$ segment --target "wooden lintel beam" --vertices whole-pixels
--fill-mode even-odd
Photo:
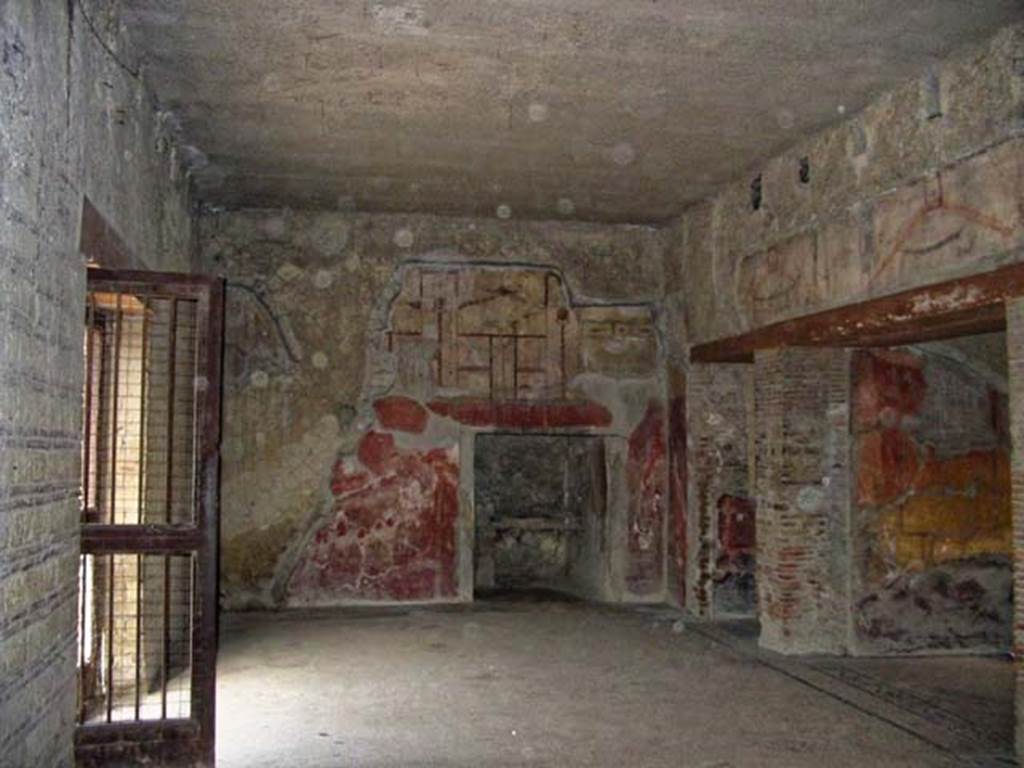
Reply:
[[[767,325],[743,334],[696,345],[689,351],[692,362],[750,363],[756,350],[801,346],[855,347],[876,346],[896,346],[1001,330],[1005,328],[1005,300],[1024,295],[1024,262],[978,274],[917,288]]]

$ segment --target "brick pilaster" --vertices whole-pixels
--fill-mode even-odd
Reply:
[[[783,653],[841,653],[846,649],[849,618],[848,568],[849,564],[849,354],[846,350],[793,348],[758,352],[755,363],[755,437],[754,478],[757,507],[758,588],[763,647]]]

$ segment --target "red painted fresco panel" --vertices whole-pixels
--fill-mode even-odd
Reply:
[[[421,452],[398,450],[391,436],[370,431],[361,441],[357,453],[362,470],[350,459],[341,461],[335,466],[332,488],[336,496],[333,514],[314,535],[289,584],[289,594],[298,603],[328,602],[339,598],[361,600],[425,600],[449,598],[457,596],[456,523],[458,508],[458,472],[456,447]]]
[[[627,546],[628,555],[627,586],[636,595],[652,594],[660,588],[662,579],[662,532],[664,520],[666,469],[666,456],[664,407],[660,402],[650,402],[643,419],[630,436],[628,446],[627,480],[630,491]]]
[[[376,400],[373,405],[378,421],[383,428],[417,434],[421,433],[425,430],[429,417],[429,413],[420,403],[413,399],[399,396],[392,396]]]
[[[612,422],[612,416],[609,410],[600,404],[589,401],[546,403],[523,401],[496,401],[473,399],[434,400],[428,404],[430,410],[439,415],[469,426],[526,429],[570,427],[608,427]]]

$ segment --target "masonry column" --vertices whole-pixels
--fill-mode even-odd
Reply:
[[[849,480],[850,356],[847,350],[790,348],[758,352],[755,357],[754,478],[757,513],[757,574],[762,647],[782,653],[841,653],[846,649],[849,626]]]
[[[1015,660],[1016,674],[1015,708],[1016,712],[1016,750],[1018,757],[1024,759],[1024,299],[1019,298],[1006,303],[1009,399],[1012,445],[1011,474],[1012,498],[1014,615],[1013,630],[1013,655]]]

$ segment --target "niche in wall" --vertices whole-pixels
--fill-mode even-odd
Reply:
[[[607,551],[604,534],[606,503],[604,442],[600,437],[580,435],[553,435],[488,433],[478,435],[475,440],[474,487],[476,518],[475,553],[475,586],[477,590],[546,588],[582,595],[596,594]]]

